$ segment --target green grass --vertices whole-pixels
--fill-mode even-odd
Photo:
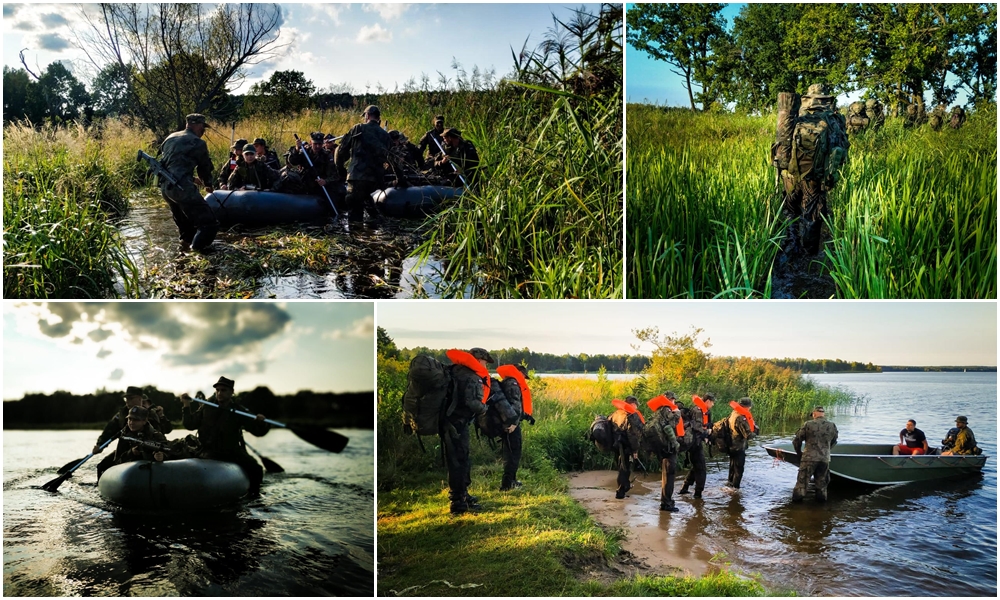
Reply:
[[[900,119],[889,119],[884,130],[853,138],[848,161],[838,185],[830,194],[832,243],[825,248],[829,272],[841,298],[996,298],[997,236],[996,105],[985,105],[958,131],[904,130]],[[775,173],[769,162],[769,149],[774,137],[775,116],[700,114],[641,105],[628,106],[628,245],[629,250],[628,297],[635,298],[771,297],[772,268],[782,234],[779,197],[775,191]]]

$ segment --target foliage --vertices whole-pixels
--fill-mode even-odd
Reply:
[[[52,62],[39,76],[24,69],[12,69],[6,66],[3,71],[4,83],[4,123],[26,120],[33,123],[62,123],[92,116],[91,98],[83,84],[60,62]]]
[[[242,112],[245,115],[259,114],[263,115],[286,114],[294,114],[309,106],[311,97],[316,89],[312,81],[307,79],[301,71],[289,70],[287,71],[274,71],[268,80],[255,83],[244,98]]]
[[[399,351],[394,342],[385,329],[378,327],[377,330],[377,353],[388,358],[397,358],[399,355]]]
[[[839,185],[830,192],[832,242],[826,251],[838,297],[863,298],[993,298],[996,292],[996,107],[985,102],[959,131],[904,130],[902,119],[888,119],[883,131],[854,138]],[[775,128],[775,116],[696,114],[686,111],[629,106],[628,208],[630,228],[626,235],[629,252],[628,297],[637,298],[770,297],[771,275],[783,229],[770,154]]]

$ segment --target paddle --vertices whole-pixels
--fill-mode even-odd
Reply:
[[[465,179],[459,171],[458,167],[454,163],[449,160],[448,164],[453,168],[454,173],[458,176],[464,187],[467,192],[469,187]],[[442,155],[448,156],[447,155],[441,143],[437,139],[432,136],[432,139],[439,149]]]
[[[315,171],[315,167],[304,146],[296,132],[295,134],[293,134],[300,149],[307,162]],[[339,213],[336,208],[324,185],[320,187],[334,212],[335,217],[339,217]],[[316,179],[319,179],[318,174]]]
[[[349,440],[346,436],[317,426],[291,426],[269,419],[264,419],[265,422],[271,425],[288,429],[305,441],[322,449],[336,453],[343,451]],[[217,408],[221,408],[218,404],[198,398],[190,398],[193,401]],[[256,415],[238,410],[232,410],[237,414],[256,420]]]
[[[249,444],[244,441],[245,446],[260,458],[265,468],[268,473],[280,473],[285,471],[282,466],[274,461],[264,456]]]
[[[51,492],[56,492],[59,486],[72,475],[74,471],[95,455],[94,453],[90,453],[85,458],[81,459],[70,469],[58,477],[46,483],[40,487],[45,490]],[[121,435],[120,431],[113,436],[101,445],[98,449],[102,450]]]

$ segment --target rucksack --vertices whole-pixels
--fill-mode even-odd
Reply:
[[[710,437],[710,441],[720,450],[727,453],[732,446],[732,431],[729,422],[729,418],[727,417],[713,423]]]
[[[479,431],[488,438],[493,438],[500,437],[505,433],[503,425],[503,420],[498,410],[493,403],[495,398],[503,393],[499,382],[495,380],[491,380],[491,391],[487,410],[476,418],[476,425]]]
[[[657,410],[643,429],[640,437],[642,446],[648,451],[661,455],[668,455],[678,453],[677,444],[679,439],[674,431],[677,423],[670,417],[676,413],[669,411],[661,411]]]
[[[821,112],[802,114],[796,121],[793,132],[792,141],[792,151],[788,171],[796,180],[822,180],[825,174],[824,168],[830,147],[829,138],[829,122],[825,114]]]
[[[678,452],[685,452],[695,446],[696,443],[694,433],[692,418],[692,411],[687,408],[682,408],[680,414],[684,424],[684,436],[677,436],[677,441],[679,445],[679,449]]]
[[[614,452],[616,448],[617,444],[618,433],[615,426],[606,416],[600,415],[595,417],[588,434],[588,439],[594,442],[597,448],[602,452]]]
[[[403,409],[404,430],[420,435],[436,435],[440,433],[442,419],[447,411],[452,383],[452,379],[449,369],[432,357],[425,355],[417,355],[411,362],[407,377],[408,384],[402,399]]]

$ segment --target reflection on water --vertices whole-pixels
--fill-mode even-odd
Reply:
[[[87,464],[53,494],[34,487],[55,477],[54,469],[91,445],[98,432],[4,432],[4,595],[46,595],[259,596],[370,595],[374,594],[373,519],[373,432],[348,429],[351,444],[338,456],[314,448],[281,429],[255,441],[255,447],[287,469],[285,473],[265,476],[261,498],[223,511],[181,513],[124,511],[107,504],[98,494],[93,466]]]

